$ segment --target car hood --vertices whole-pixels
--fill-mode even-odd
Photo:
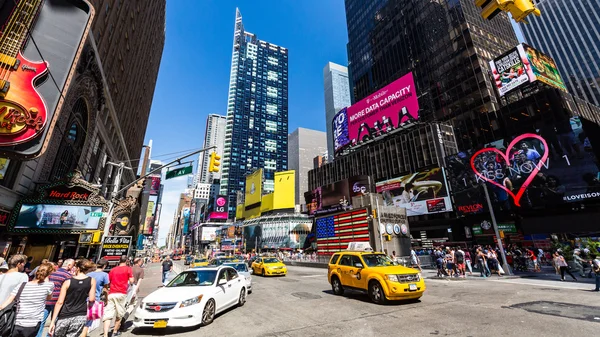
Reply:
[[[157,290],[153,292],[144,298],[143,301],[147,303],[150,302],[154,303],[157,302],[178,302],[186,300],[207,293],[213,286],[183,286],[179,287],[164,287]]]
[[[279,262],[275,263],[265,263],[263,264],[267,267],[285,267],[285,264],[281,263],[282,262]]]
[[[401,274],[399,275],[408,274],[415,274],[419,273],[419,271],[415,269],[398,265],[399,266],[388,266],[374,267],[370,267],[369,270],[375,271],[384,274]]]

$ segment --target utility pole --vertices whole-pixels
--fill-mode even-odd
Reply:
[[[489,194],[486,183],[483,183],[483,187],[484,189],[485,195],[490,213],[495,234],[498,241],[498,245],[502,256],[503,267],[508,275],[512,275],[512,272],[508,264],[501,237],[500,237],[498,228],[494,212],[493,207]]]

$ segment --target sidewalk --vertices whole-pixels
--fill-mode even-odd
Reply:
[[[505,279],[531,279],[547,281],[553,281],[561,283],[560,276],[552,272],[544,270],[541,272],[514,272],[514,275],[507,275],[499,276],[495,274],[487,278],[480,277],[479,271],[474,270],[472,276],[467,273],[466,278],[446,277],[437,277],[437,269],[423,269],[422,275],[426,278],[437,279],[458,280],[462,281],[467,280],[480,280]],[[577,283],[595,285],[595,278],[581,278],[578,273],[573,273],[577,279]],[[569,275],[565,275],[566,282],[574,282]]]

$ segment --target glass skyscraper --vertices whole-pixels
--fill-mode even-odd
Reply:
[[[229,196],[229,213],[231,218],[235,214],[236,200],[236,192],[244,190],[245,176],[259,168],[264,168],[263,193],[273,192],[274,186],[274,172],[287,170],[288,105],[288,49],[259,39],[256,35],[244,30],[241,13],[237,8],[236,13],[227,112],[226,132],[221,181],[221,193]]]
[[[324,83],[324,92],[326,115],[327,147],[329,159],[334,157],[334,146],[332,126],[334,115],[342,109],[351,105],[349,81],[348,76],[348,68],[331,62],[328,62],[323,71]]]
[[[535,3],[542,13],[540,17],[528,17],[528,24],[519,24],[522,30],[527,43],[554,58],[563,79],[570,93],[583,99],[595,105],[600,107],[600,1],[596,0],[536,0]]]

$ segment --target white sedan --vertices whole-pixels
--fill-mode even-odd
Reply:
[[[188,327],[200,325],[208,325],[214,320],[215,315],[233,306],[243,306],[246,300],[247,290],[245,277],[229,266],[218,266],[220,267],[191,269],[178,274],[175,278],[164,287],[152,292],[141,301],[140,306],[135,312],[133,325],[137,328],[145,328]]]

